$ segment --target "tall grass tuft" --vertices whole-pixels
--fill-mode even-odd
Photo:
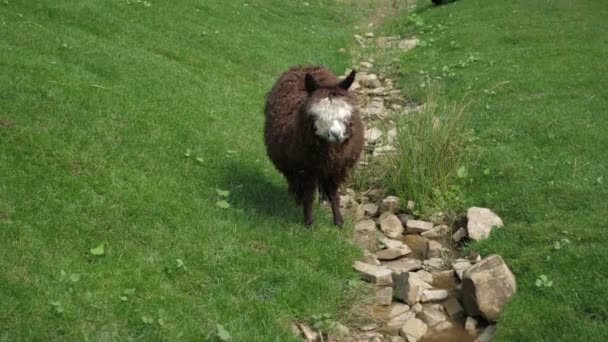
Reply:
[[[421,213],[429,213],[434,210],[451,211],[459,211],[462,206],[460,186],[462,179],[466,177],[466,171],[465,160],[471,135],[467,128],[467,104],[463,101],[459,103],[449,104],[440,101],[438,86],[429,87],[427,102],[420,111],[412,111],[400,115],[396,118],[397,128],[397,137],[395,141],[397,152],[387,160],[389,171],[385,179],[389,188],[401,198],[415,201]]]

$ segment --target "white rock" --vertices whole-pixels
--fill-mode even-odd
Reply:
[[[482,260],[469,268],[464,272],[462,280],[463,306],[468,316],[475,316],[480,314],[489,322],[495,322],[498,318],[505,304],[515,295],[517,288],[515,277],[501,257],[497,255],[492,255]]]
[[[457,299],[452,297],[443,302],[443,307],[444,305],[445,310],[449,317],[454,318],[462,315],[463,313],[463,309]]]
[[[380,260],[392,260],[406,255],[412,252],[412,250],[406,245],[402,245],[402,246],[394,248],[390,248],[382,250],[376,252],[376,257]]]
[[[373,32],[366,32],[365,35],[366,38],[373,38],[374,36]]]
[[[404,229],[399,219],[393,214],[388,212],[381,215],[379,219],[381,229],[387,237],[396,238],[402,235]]]
[[[409,305],[414,305],[419,301],[423,291],[427,289],[431,289],[433,287],[426,283],[416,274],[412,272],[406,272],[393,276],[394,289],[395,291],[394,293],[397,298],[403,301]]]
[[[358,222],[355,226],[355,231],[364,232],[375,232],[376,230],[376,223],[372,220],[363,220]]]
[[[496,336],[496,325],[494,324],[495,325],[490,325],[484,329],[484,330],[475,340],[475,342],[492,342],[494,339],[495,334]]]
[[[420,319],[429,326],[431,327],[437,324],[447,320],[447,318],[443,312],[442,313],[441,305],[437,306],[433,305],[423,305],[423,310],[419,314]]]
[[[364,214],[367,216],[373,217],[374,216],[378,213],[378,205],[377,205],[373,203],[367,203],[362,205],[363,211],[364,209]]]
[[[429,284],[432,284],[433,282],[433,275],[427,271],[423,270],[418,270],[420,271],[415,272],[423,281]]]
[[[475,241],[482,240],[488,238],[493,228],[495,227],[499,228],[503,226],[502,219],[489,209],[485,208],[472,207],[468,209],[467,216],[468,221],[467,226],[467,230],[469,238]]]
[[[441,289],[436,289],[432,290],[423,290],[420,299],[421,302],[438,301],[446,299],[448,297],[448,293],[447,290]]]
[[[398,43],[398,47],[406,52],[413,49],[419,44],[419,40],[416,38],[413,38],[409,39],[405,39],[403,40]]]
[[[415,342],[421,339],[428,331],[428,326],[424,322],[417,318],[412,318],[406,322],[403,326],[400,331],[400,335],[405,338],[409,342]]]
[[[433,229],[433,223],[419,220],[408,220],[406,224],[407,232],[409,233],[416,234],[428,231]]]
[[[395,274],[406,272],[416,271],[422,269],[422,264],[420,260],[414,259],[405,258],[403,259],[395,260],[386,262],[382,262],[382,265],[388,268]]]
[[[380,286],[385,285],[392,285],[392,271],[386,267],[380,266],[376,266],[365,263],[359,261],[355,261],[353,265],[354,270],[358,272],[364,280],[375,284]]]
[[[465,228],[460,228],[452,235],[452,239],[454,242],[458,242],[467,236],[467,232]]]
[[[476,330],[479,324],[478,320],[473,317],[467,317],[465,324],[465,330],[470,334],[474,336],[477,332]]]
[[[391,128],[387,133],[388,142],[391,143],[396,139],[397,135],[397,129],[395,128]],[[412,201],[408,201],[408,206],[410,202],[414,203]]]
[[[369,144],[373,144],[377,142],[382,136],[382,131],[375,127],[371,127],[373,128],[366,129],[365,132],[365,139]]]
[[[380,305],[384,305],[386,306],[391,304],[393,296],[393,288],[389,286],[390,287],[385,287],[380,289],[376,291],[375,296],[375,300],[376,304]]]

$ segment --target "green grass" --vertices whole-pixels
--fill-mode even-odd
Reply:
[[[463,0],[439,7],[432,7],[426,0],[416,13],[418,26],[404,18],[393,21],[385,28],[388,33],[417,34],[426,45],[402,57],[400,82],[408,94],[423,100],[427,80],[440,78],[445,90],[442,94],[447,101],[460,101],[465,94],[472,100],[470,128],[474,130],[475,144],[483,150],[470,165],[465,192],[467,204],[493,208],[507,223],[488,240],[468,247],[485,255],[496,253],[503,255],[518,278],[518,295],[507,307],[500,321],[497,339],[501,341],[605,341],[608,336],[608,245],[608,205],[608,93],[606,85],[608,46],[608,7],[603,1],[581,0],[526,1],[522,0],[499,1]],[[553,281],[553,287],[540,289],[533,284],[543,274]],[[565,248],[555,249],[553,243],[565,238],[571,241]]]
[[[284,182],[267,159],[262,141],[263,97],[279,74],[293,64],[324,64],[341,74],[349,64],[349,56],[338,51],[351,45],[350,29],[365,13],[358,6],[330,1],[287,2],[275,0],[255,1],[151,1],[149,8],[139,1],[6,1],[0,3],[0,268],[0,340],[196,340],[212,338],[219,322],[239,341],[289,340],[289,321],[327,312],[341,320],[348,311],[350,264],[358,252],[344,239],[349,233],[335,230],[327,216],[319,212],[316,230],[308,231],[301,224],[301,213],[288,196]],[[229,209],[219,209],[217,189],[228,190]],[[104,242],[106,254],[94,257],[89,250]],[[134,294],[124,295],[125,289],[135,289]]]

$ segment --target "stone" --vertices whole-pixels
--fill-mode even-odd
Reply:
[[[365,263],[359,261],[355,261],[353,265],[354,270],[359,273],[364,280],[380,286],[387,285],[392,285],[392,271],[386,267],[380,266],[376,266]]]
[[[422,321],[431,327],[437,324],[447,320],[447,318],[442,311],[442,305],[435,306],[437,305],[430,305],[426,304],[428,305],[423,305],[423,309],[418,315]]]
[[[374,36],[373,32],[366,32],[365,35],[366,38],[373,38]]]
[[[445,224],[448,219],[447,215],[445,213],[441,212],[435,212],[429,217],[429,221],[433,222],[434,226],[435,225]]]
[[[415,272],[423,281],[429,284],[432,284],[433,282],[433,275],[430,273],[424,270],[420,270],[416,272]]]
[[[383,87],[378,87],[373,89],[372,89],[368,91],[369,94],[374,95],[385,95],[386,93],[386,89]]]
[[[369,264],[371,265],[380,266],[381,264],[377,257],[368,250],[366,249],[365,248],[363,252],[364,254],[364,262]]]
[[[376,223],[372,220],[367,219],[369,220],[363,220],[356,223],[355,227],[355,231],[366,232],[375,232],[376,230]]]
[[[467,236],[467,232],[465,228],[460,228],[452,235],[452,239],[454,242],[458,242],[465,238]]]
[[[393,288],[389,286],[390,287],[385,287],[380,289],[376,291],[375,296],[375,300],[376,304],[380,305],[384,305],[386,306],[391,304],[393,296]]]
[[[433,327],[433,331],[434,330],[437,332],[442,332],[452,328],[453,326],[453,324],[449,321],[445,321],[437,324]]]
[[[408,213],[413,213],[415,210],[416,206],[414,201],[410,200],[408,200],[405,208]]]
[[[364,111],[364,115],[371,117],[380,117],[384,116],[385,110],[384,103],[382,99],[378,98],[374,98],[367,106]]]
[[[463,277],[463,273],[473,265],[468,260],[464,259],[456,259],[453,264],[452,266],[454,270],[458,276],[458,278],[462,279]]]
[[[376,74],[362,74],[364,73],[357,75],[356,79],[357,78],[360,85],[366,88],[377,88],[382,86],[382,85]]]
[[[410,307],[409,305],[397,302],[393,302],[390,307],[390,318],[397,316],[403,313],[408,312],[410,311]]]
[[[404,246],[404,243],[402,241],[394,239],[391,239],[386,237],[382,237],[379,241],[386,248],[399,248],[403,246]]]
[[[356,204],[352,196],[347,194],[348,195],[340,195],[340,206],[343,208],[349,208]]]
[[[418,314],[423,311],[423,306],[419,303],[417,303],[411,307],[411,311],[417,314]]]
[[[432,286],[424,282],[416,273],[410,272],[405,272],[393,276],[394,289],[394,293],[395,297],[401,300],[407,304],[412,305],[416,304],[420,299],[423,291],[427,289],[431,289]]]
[[[443,270],[435,271],[431,272],[434,278],[437,277],[444,278],[453,277],[455,272],[453,271],[455,270],[451,269],[449,270]]]
[[[387,237],[392,238],[396,238],[402,235],[404,229],[399,219],[393,214],[388,212],[381,215],[379,220],[381,229]]]
[[[406,224],[406,229],[408,233],[417,234],[425,232],[433,229],[433,224],[434,223],[425,221],[419,220],[408,220]]]
[[[398,218],[399,218],[403,226],[406,227],[407,221],[410,220],[414,219],[414,217],[410,215],[406,214],[398,214]]]
[[[475,342],[491,342],[493,341],[496,334],[496,325],[494,324],[495,325],[490,325],[486,327],[482,333],[475,339]]]
[[[364,136],[366,140],[369,144],[373,144],[377,142],[382,136],[383,135],[382,131],[375,127],[371,127],[373,128],[366,129],[364,135]]]
[[[489,322],[495,322],[499,317],[503,307],[516,293],[517,287],[515,277],[502,258],[498,255],[491,255],[472,266],[464,272],[462,280],[463,306],[468,316],[475,316],[480,314]]]
[[[378,329],[378,325],[373,323],[371,324],[365,325],[361,327],[360,326],[360,330],[365,332],[372,331]]]
[[[410,311],[406,311],[391,317],[386,326],[390,331],[396,332],[408,321],[415,317],[415,313],[414,313]]]
[[[471,335],[473,335],[473,336],[477,334],[477,328],[479,324],[478,320],[473,317],[467,317],[465,323],[464,329]]]
[[[355,40],[360,46],[364,47],[365,45],[365,40],[362,36],[354,34],[356,35],[353,36]]]
[[[398,336],[392,336],[390,340],[390,342],[407,342],[404,337]]]
[[[429,258],[431,259],[424,260],[423,263],[427,268],[427,269],[436,270],[440,270],[444,268],[444,263],[442,259],[440,258]]]
[[[468,259],[472,264],[476,264],[478,262],[482,260],[481,256],[479,253],[475,252],[471,252],[469,256],[468,255]]]
[[[373,203],[365,203],[367,204],[363,204],[362,207],[366,216],[371,217],[375,216],[378,212],[379,206]]]
[[[373,66],[373,64],[368,62],[362,61],[364,62],[360,62],[359,64],[362,68],[371,69]],[[365,43],[361,44],[364,45],[364,44]]]
[[[393,143],[397,136],[397,129],[395,128],[391,128],[391,129],[387,131],[387,138],[389,143]],[[408,201],[408,205],[410,203],[411,201]]]
[[[469,238],[475,241],[482,240],[488,238],[493,228],[501,228],[503,225],[502,219],[489,209],[485,208],[472,207],[468,209],[467,216],[468,221],[467,226],[467,230]]]
[[[412,250],[406,245],[402,245],[402,246],[395,248],[390,248],[382,250],[376,252],[376,257],[380,260],[392,260],[406,255],[412,252]]]
[[[428,326],[421,320],[417,318],[412,318],[406,322],[400,330],[399,334],[403,337],[409,342],[415,342],[420,340],[428,331]]]
[[[372,155],[374,157],[378,157],[384,155],[388,153],[395,152],[396,150],[397,149],[393,146],[389,145],[384,145],[386,146],[381,146],[374,149],[374,151]]]
[[[296,325],[301,334],[306,342],[316,342],[320,340],[319,335],[319,334],[306,325],[302,323],[296,323]]]
[[[395,260],[386,262],[382,262],[382,265],[388,268],[395,274],[399,274],[399,273],[416,271],[422,269],[422,264],[420,260],[414,259],[405,258],[403,259]]]
[[[463,315],[464,312],[462,307],[458,301],[457,299],[452,297],[443,302],[443,305],[446,312],[450,318],[455,318]]]
[[[439,238],[445,236],[450,230],[449,226],[442,224],[444,225],[440,225],[434,226],[432,230],[427,231],[420,234],[423,237],[431,239],[435,238]]]
[[[438,301],[446,299],[448,297],[448,293],[447,290],[443,289],[436,289],[432,290],[423,290],[420,299],[421,302]]]
[[[389,196],[382,200],[382,201],[380,205],[380,211],[383,213],[389,212],[394,214],[398,211],[399,207],[399,198],[395,196]]]
[[[336,337],[344,337],[350,335],[350,329],[342,324],[338,322],[333,322],[331,325],[331,336]]]
[[[413,38],[409,39],[405,39],[401,40],[398,44],[399,49],[400,49],[406,52],[411,50],[415,48],[419,43],[419,40],[416,38]]]
[[[441,251],[444,249],[442,244],[436,241],[432,240],[426,240],[424,246],[422,253],[423,257],[423,259],[428,259],[438,257],[442,256],[441,255]]]

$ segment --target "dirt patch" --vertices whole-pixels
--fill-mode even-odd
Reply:
[[[0,119],[0,128],[14,128],[15,126],[15,122],[9,119]]]
[[[0,221],[4,221],[9,219],[9,215],[6,213],[0,211]]]

